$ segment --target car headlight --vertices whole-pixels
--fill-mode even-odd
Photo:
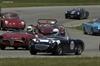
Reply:
[[[53,43],[52,40],[49,40],[49,44]]]
[[[36,39],[32,39],[32,40],[36,42]]]
[[[32,39],[33,41],[38,43],[40,41],[37,39]]]
[[[5,24],[8,24],[8,21],[5,21]]]
[[[26,23],[23,21],[21,21],[21,24],[24,25]]]
[[[80,13],[81,12],[77,12],[78,16]]]

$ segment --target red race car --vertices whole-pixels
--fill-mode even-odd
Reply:
[[[35,36],[33,35],[21,30],[20,31],[18,30],[12,30],[14,31],[9,31],[1,35],[0,36],[0,47],[3,51],[6,47],[14,47],[14,49],[17,49],[19,47],[26,48],[27,50],[30,43],[30,40]]]
[[[57,35],[61,36],[65,36],[65,30],[64,26],[60,25],[59,26],[56,19],[39,19],[37,25],[30,25],[27,27],[27,31],[30,31],[34,29],[39,33],[45,35],[46,36],[47,35],[51,35],[56,33]],[[32,28],[31,29],[31,27],[32,27]]]
[[[1,15],[0,26],[1,29],[6,30],[10,28],[11,29],[22,29],[23,30],[24,29],[26,24],[25,23],[24,21],[20,19],[17,13],[7,12],[6,13],[2,13]]]

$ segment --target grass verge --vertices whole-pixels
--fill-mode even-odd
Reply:
[[[92,58],[12,58],[0,59],[0,66],[100,66],[100,57],[96,57]]]
[[[41,6],[66,6],[79,5],[99,5],[100,3],[9,3],[11,4],[7,3],[3,3],[2,5],[1,3],[1,7],[5,8],[10,7],[31,7],[38,6],[36,7]]]
[[[71,28],[79,30],[82,30],[82,25],[79,25],[81,26],[71,27]]]

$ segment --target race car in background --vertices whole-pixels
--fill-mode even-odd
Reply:
[[[65,16],[66,20],[67,18],[76,19],[87,19],[89,15],[89,12],[82,8],[73,8],[75,9],[67,10],[65,12]]]
[[[31,43],[29,47],[30,54],[33,55],[38,54],[36,53],[41,52],[52,53],[54,55],[62,55],[66,53],[72,53],[76,55],[81,55],[84,50],[84,42],[82,40],[76,39],[70,39],[72,38],[69,39],[65,37],[57,36],[49,36],[51,37],[46,37],[36,38],[32,39]]]
[[[96,34],[100,34],[100,18],[98,18],[94,20],[89,22],[83,23],[82,26],[84,34],[88,34],[92,35]]]
[[[34,38],[34,35],[33,35],[21,30],[14,30],[12,31],[8,31],[1,35],[0,36],[0,49],[3,50],[7,47],[14,47],[14,49],[18,49],[20,47],[27,49],[28,49],[30,42],[30,40]]]
[[[1,14],[0,25],[0,29],[4,30],[11,29],[20,29],[24,30],[25,26],[26,26],[25,21],[21,20],[18,15],[17,13],[10,12],[6,12]]]
[[[34,29],[39,33],[45,35],[43,36],[51,35],[57,32],[59,36],[65,36],[65,30],[64,26],[60,25],[59,26],[56,19],[39,19],[37,23],[37,25],[30,25],[27,27],[27,31],[32,31],[30,30]]]

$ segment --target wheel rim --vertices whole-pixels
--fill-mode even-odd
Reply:
[[[60,56],[63,52],[61,47],[59,47],[58,49],[58,53]]]
[[[82,52],[82,47],[80,45],[78,48],[78,54],[81,54]]]

